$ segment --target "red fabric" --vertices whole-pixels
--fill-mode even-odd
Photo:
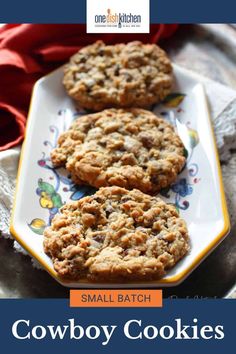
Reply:
[[[79,24],[54,25],[36,24],[10,24],[0,28],[0,151],[7,149],[16,145],[23,140],[24,133],[24,129],[33,85],[39,78],[62,64],[73,54],[83,46],[90,44],[99,39],[107,43],[127,42],[133,40],[140,40],[144,42],[157,42],[162,38],[170,37],[177,29],[177,25],[151,25],[150,34],[86,34],[86,30],[85,25]]]

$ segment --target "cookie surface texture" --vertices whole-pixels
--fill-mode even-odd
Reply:
[[[54,166],[66,166],[76,184],[87,184],[97,188],[107,186],[116,185],[128,189],[136,188],[146,193],[154,193],[168,186],[175,181],[177,175],[182,169],[185,163],[184,151],[184,147],[179,137],[175,132],[174,127],[161,118],[148,111],[139,109],[108,109],[101,112],[83,116],[74,121],[70,129],[60,136],[58,142],[58,147],[52,151],[51,158]]]
[[[71,58],[69,63],[65,67],[63,82],[65,88],[68,94],[77,102],[79,106],[90,110],[97,111],[111,107],[141,107],[146,108],[161,101],[170,93],[173,82],[171,62],[164,51],[155,44],[144,44],[140,42],[131,42],[127,44],[105,45],[102,41],[98,41],[93,44],[83,48]]]
[[[189,248],[189,239],[188,232],[185,222],[181,219],[173,206],[167,204],[159,198],[147,195],[138,190],[129,191],[119,187],[107,187],[101,189],[93,195],[82,198],[78,201],[65,204],[61,209],[60,213],[55,216],[50,227],[44,231],[44,250],[52,259],[55,269],[61,277],[74,280],[87,279],[93,281],[117,282],[122,281],[158,279],[164,275],[168,269],[173,267],[187,252]]]

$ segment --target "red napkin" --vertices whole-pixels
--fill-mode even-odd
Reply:
[[[39,78],[67,61],[72,54],[82,47],[100,39],[107,43],[127,42],[133,40],[140,40],[144,42],[158,42],[161,38],[165,38],[171,36],[177,28],[176,24],[168,25],[151,25],[150,34],[86,34],[86,30],[85,25],[79,24],[61,24],[57,25],[51,24],[47,25],[43,24],[22,24],[18,25],[10,24],[0,28],[0,151],[14,146],[20,143],[23,139],[27,113],[33,85]]]

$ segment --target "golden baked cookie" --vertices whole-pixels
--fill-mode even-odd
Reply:
[[[53,218],[51,226],[44,230],[44,250],[52,259],[56,271],[61,277],[74,280],[78,280],[86,278],[93,281],[115,282],[120,281],[157,279],[163,276],[169,268],[173,267],[189,250],[189,240],[188,231],[184,220],[180,218],[174,206],[167,204],[159,198],[145,194],[138,190],[129,191],[116,186],[102,188],[93,195],[82,198],[78,201],[65,204],[57,215]]]
[[[173,81],[171,63],[165,52],[155,44],[145,44],[137,41],[126,44],[106,45],[101,41],[98,41],[93,44],[83,48],[71,58],[69,63],[65,67],[63,83],[68,93],[74,100],[78,102],[79,106],[90,110],[97,111],[111,107],[148,107],[153,104],[161,101],[170,93]]]
[[[146,193],[154,193],[166,187],[175,181],[177,175],[182,169],[185,163],[184,151],[184,147],[182,142],[172,126],[164,120],[151,112],[138,108],[134,109],[108,109],[101,112],[83,116],[74,121],[70,129],[62,134],[59,138],[58,143],[58,147],[53,150],[51,154],[52,163],[56,166],[65,166],[67,170],[71,173],[72,178],[76,184],[87,184],[97,188],[105,186],[115,185],[129,189],[136,188]]]

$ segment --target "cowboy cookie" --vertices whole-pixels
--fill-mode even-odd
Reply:
[[[55,269],[61,277],[74,280],[87,279],[94,281],[116,282],[121,281],[159,279],[185,255],[189,248],[189,239],[188,232],[185,222],[179,216],[175,208],[167,204],[159,198],[145,194],[138,190],[129,191],[118,186],[101,188],[95,195],[85,197],[77,201],[66,204],[61,208],[60,213],[55,216],[50,227],[44,231],[44,250],[52,259]]]
[[[175,132],[173,127],[166,121],[150,112],[139,108],[134,109],[108,109],[101,112],[83,116],[74,121],[70,129],[62,134],[59,138],[58,143],[58,147],[52,151],[51,158],[54,166],[65,166],[70,173],[73,180],[76,184],[87,184],[97,188],[105,186],[115,185],[129,189],[136,188],[146,193],[155,193],[168,186],[175,181],[177,175],[182,169],[185,163],[184,151],[184,147],[179,137]]]
[[[140,42],[131,42],[127,44],[105,45],[102,41],[98,41],[93,44],[83,48],[71,58],[69,63],[65,67],[63,83],[67,92],[74,100],[78,102],[79,106],[89,110],[98,111],[110,107],[148,107],[153,104],[161,101],[170,93],[173,81],[171,63],[164,51],[155,44],[144,44]]]

